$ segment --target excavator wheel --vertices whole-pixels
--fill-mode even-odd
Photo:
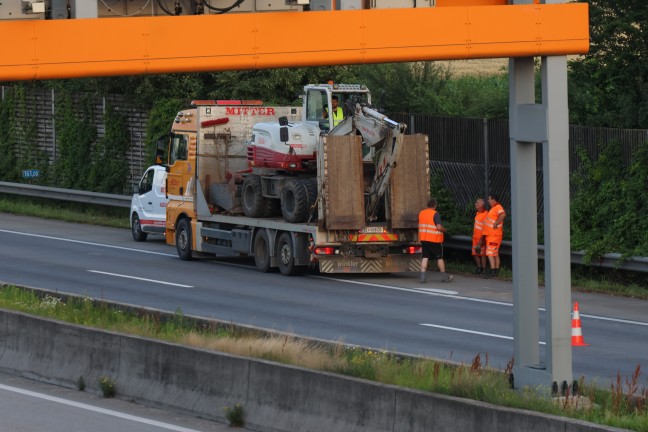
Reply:
[[[262,196],[262,192],[261,179],[259,175],[250,174],[245,179],[243,183],[241,192],[242,196],[242,205],[244,212],[247,217],[268,217],[272,203],[269,199]]]
[[[309,196],[307,183],[310,179],[288,179],[285,183],[281,193],[281,209],[284,220],[293,223],[305,222],[308,218],[309,212]]]
[[[312,178],[304,180],[307,192],[308,208],[309,221],[317,218],[317,209],[315,205],[317,201],[318,193],[318,187],[316,178]]]

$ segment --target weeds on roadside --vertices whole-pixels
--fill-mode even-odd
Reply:
[[[243,406],[239,403],[235,403],[232,407],[225,407],[224,409],[226,418],[228,421],[230,427],[244,427],[245,424],[244,417],[245,414]]]
[[[114,379],[105,376],[101,376],[99,380],[99,385],[102,392],[104,398],[113,398],[116,394],[116,383]]]
[[[526,409],[581,419],[607,425],[648,432],[648,392],[641,380],[642,370],[639,364],[632,375],[624,380],[619,373],[608,390],[595,385],[586,385],[582,376],[575,386],[567,388],[565,398],[556,404],[533,389],[512,390],[513,358],[508,362],[503,372],[490,367],[488,356],[476,355],[469,364],[449,364],[426,358],[403,357],[384,351],[352,347],[339,343],[332,347],[314,344],[299,338],[286,335],[274,336],[253,336],[236,331],[232,327],[211,325],[199,326],[179,311],[167,318],[160,313],[147,311],[143,313],[126,312],[89,298],[73,298],[63,301],[54,296],[39,296],[32,291],[0,284],[0,307],[9,308],[42,316],[119,332],[171,341],[176,343],[240,355],[254,357],[396,385],[482,401],[508,407]],[[102,377],[100,384],[102,392],[114,395],[116,383],[108,377]],[[579,409],[581,395],[592,401],[586,409]],[[77,384],[80,388],[81,377]]]

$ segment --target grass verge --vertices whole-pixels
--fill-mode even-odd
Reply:
[[[49,219],[62,220],[68,222],[89,224],[120,228],[129,228],[129,209],[98,205],[66,202],[37,198],[31,198],[5,194],[0,194],[0,213],[5,213],[23,215]]]
[[[302,339],[283,335],[262,337],[246,335],[233,329],[200,326],[177,311],[171,319],[162,319],[160,314],[144,313],[138,314],[110,307],[105,303],[86,298],[69,297],[66,301],[51,295],[38,296],[34,291],[4,284],[0,289],[0,307],[87,326],[173,342],[185,345],[274,361],[432,392],[472,399],[502,406],[525,409],[574,418],[601,424],[643,432],[648,432],[648,391],[638,389],[645,386],[639,381],[642,374],[640,366],[627,378],[617,377],[608,390],[587,383],[581,378],[578,384],[579,394],[591,399],[592,405],[589,409],[578,409],[574,407],[577,398],[571,395],[558,404],[539,394],[533,389],[511,390],[509,386],[509,374],[514,366],[511,360],[503,373],[490,367],[487,356],[476,355],[470,365],[450,365],[426,358],[402,358],[386,352],[349,347],[339,343],[332,348],[321,345],[314,345]]]

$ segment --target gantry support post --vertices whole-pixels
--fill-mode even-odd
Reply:
[[[509,63],[511,166],[511,203],[513,255],[514,349],[515,360],[514,375],[516,387],[541,386],[549,390],[554,382],[561,389],[572,381],[572,357],[570,336],[571,281],[570,270],[568,114],[567,101],[567,72],[565,56],[542,57],[542,104],[537,104],[535,98],[534,58],[512,58]],[[540,364],[539,336],[537,238],[536,143],[542,143],[543,153],[545,252],[546,349],[545,364]],[[512,0],[513,4],[529,4],[532,0]],[[561,3],[565,0],[545,0],[544,3]]]

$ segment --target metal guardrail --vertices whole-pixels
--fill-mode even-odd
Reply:
[[[127,196],[67,189],[26,184],[5,182],[0,182],[0,193],[4,193],[42,198],[102,205],[129,208],[131,203],[131,196]]]
[[[590,262],[588,265],[607,268],[613,268],[623,270],[642,272],[648,272],[648,257],[628,257],[623,259],[621,254],[615,253],[606,253],[599,260]],[[470,251],[472,246],[472,238],[467,236],[452,236],[444,242],[444,247],[460,250]],[[584,264],[585,251],[571,251],[571,264]],[[512,253],[512,242],[508,241],[503,241],[500,250],[501,254],[510,256]],[[538,245],[538,259],[544,259],[544,245]]]
[[[7,182],[0,182],[0,193],[6,193],[19,195],[78,202],[129,208],[131,203],[131,196],[127,196],[58,188]],[[641,272],[648,272],[648,257],[628,257],[622,260],[622,255],[617,253],[609,253],[603,255],[600,260],[588,264],[594,266]],[[471,237],[465,236],[452,236],[444,242],[445,247],[460,250],[470,251],[472,243]],[[585,251],[571,251],[571,264],[584,264]],[[512,245],[510,241],[503,241],[499,253],[510,256],[512,252]],[[538,245],[538,259],[544,259],[544,245]]]

